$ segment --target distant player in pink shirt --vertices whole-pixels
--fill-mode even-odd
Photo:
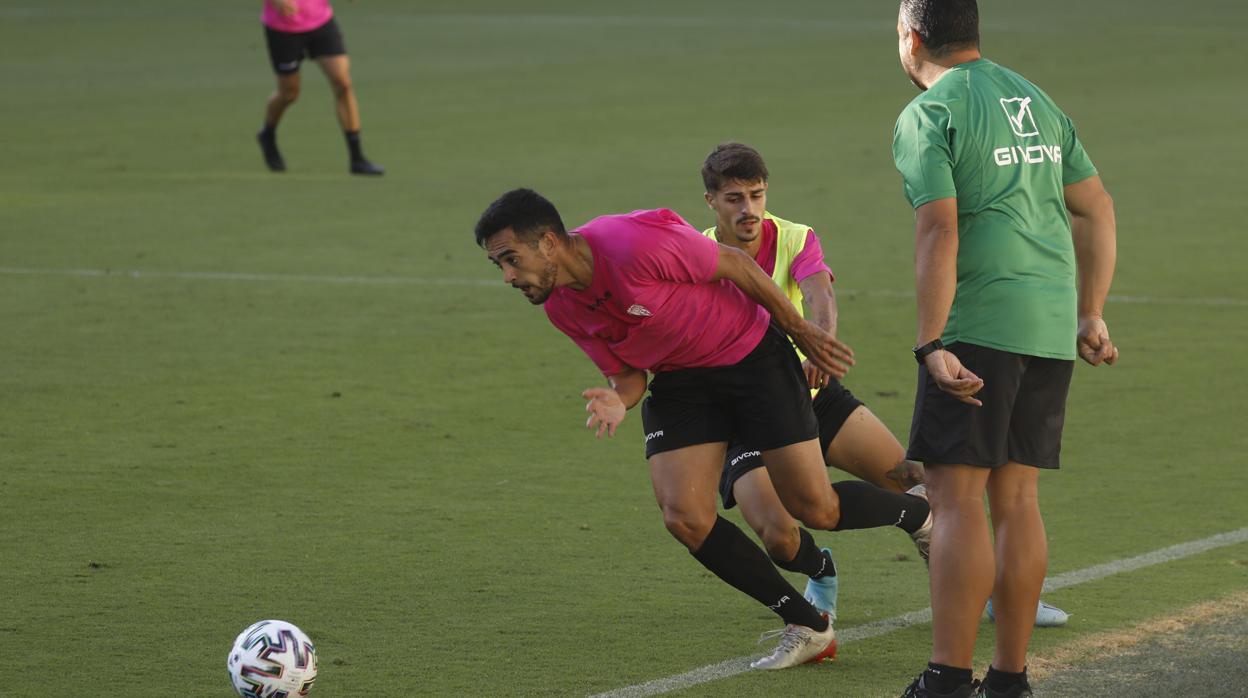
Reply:
[[[533,190],[517,189],[506,193],[488,207],[475,228],[476,239],[503,273],[504,281],[522,292],[532,304],[543,305],[551,322],[585,351],[611,385],[586,389],[588,428],[612,436],[628,411],[648,393],[641,410],[654,493],[669,531],[708,570],[772,610],[787,623],[779,648],[756,665],[760,668],[780,668],[835,656],[836,644],[832,624],[783,578],[765,552],[731,522],[717,515],[716,495],[728,443],[738,441],[757,447],[783,506],[808,527],[825,530],[856,528],[841,516],[840,501],[827,480],[806,376],[786,332],[821,371],[839,378],[852,362],[852,351],[820,327],[803,319],[782,292],[746,253],[703,236],[673,212],[661,209],[598,217],[569,234],[555,206]]]
[[[300,90],[300,64],[305,56],[317,61],[329,80],[335,96],[338,120],[344,132],[350,155],[349,170],[352,174],[377,176],[384,174],[384,169],[368,160],[363,154],[360,138],[360,118],[349,71],[349,61],[344,42],[328,0],[264,0],[262,16],[271,63],[277,78],[277,88],[267,101],[263,129],[256,135],[266,164],[272,172],[285,172],[286,164],[277,146],[276,129],[285,111],[298,97]]]

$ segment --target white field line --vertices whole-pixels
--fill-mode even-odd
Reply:
[[[1046,579],[1043,589],[1048,592],[1167,562],[1175,561],[1215,549],[1248,541],[1248,527],[1198,540],[1182,543],[1143,554],[1065,573]],[[749,664],[756,656],[736,658],[676,675],[593,695],[591,698],[637,698],[656,695],[686,688],[740,674],[750,670]],[[837,638],[840,643],[861,641],[920,624],[930,622],[932,613],[930,608],[837,631]]]
[[[202,280],[235,282],[261,282],[360,285],[469,286],[506,288],[498,278],[484,279],[444,277],[307,275],[293,274],[179,271],[155,271],[131,269],[63,269],[0,267],[0,274],[19,276],[53,276],[152,279]],[[1123,295],[1110,295],[1107,300],[1112,303],[1176,305],[1248,307],[1248,298],[1216,297],[1178,297]],[[881,289],[877,290],[864,290],[839,287],[835,290],[844,297],[857,295],[904,298],[913,298],[915,294],[911,291]]]

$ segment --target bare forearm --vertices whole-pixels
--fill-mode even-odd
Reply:
[[[1079,292],[1078,311],[1081,317],[1090,316],[1101,317],[1112,280],[1116,259],[1116,220],[1112,198],[1105,189],[1100,177],[1095,175],[1064,187],[1065,204],[1071,216],[1073,241],[1078,269]]]
[[[826,273],[819,273],[802,280],[798,283],[807,311],[807,318],[813,323],[831,334],[835,335],[837,331],[837,323],[838,315],[835,295],[832,285],[830,276]]]
[[[1079,287],[1078,311],[1080,315],[1102,316],[1106,298],[1109,292],[1116,263],[1116,227],[1112,204],[1095,216],[1072,216],[1072,231],[1078,267]]]
[[[717,278],[729,280],[750,298],[761,305],[771,313],[773,319],[787,332],[791,334],[797,331],[805,321],[802,316],[771,278],[764,273],[753,260],[740,250],[721,244],[719,266],[717,272]]]
[[[944,228],[919,232],[916,236],[916,261],[917,329],[916,346],[924,344],[940,337],[944,330],[956,291],[956,272],[957,238],[956,232]]]
[[[745,294],[770,312],[773,320],[789,335],[797,346],[810,360],[814,366],[834,377],[841,378],[853,363],[853,354],[850,348],[837,340],[834,335],[806,320],[780,288],[744,252],[721,244],[715,279],[728,279],[742,290]]]
[[[957,277],[958,225],[956,199],[946,198],[929,202],[916,209],[916,234],[915,257],[918,326],[915,346],[920,346],[940,337],[944,330],[956,291]]]
[[[640,402],[645,393],[647,386],[647,376],[645,371],[630,369],[625,372],[608,377],[608,381],[611,386],[618,394],[626,409],[630,409]]]

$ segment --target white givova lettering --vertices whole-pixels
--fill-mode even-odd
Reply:
[[[783,605],[790,600],[790,596],[786,595],[779,599],[777,603],[773,605],[768,605],[768,608],[775,610],[779,609]]]
[[[761,457],[761,451],[748,451],[741,454],[731,460],[730,465],[734,466],[738,464],[741,460],[751,457]]]
[[[1034,145],[1025,147],[1021,146],[1009,146],[996,148],[993,152],[993,157],[997,166],[1007,166],[1019,164],[1041,164],[1045,162],[1050,162],[1061,165],[1062,159],[1061,147],[1057,145]]]
[[[645,434],[645,442],[648,442],[653,439],[661,437],[665,434],[663,430],[657,430],[659,431]]]

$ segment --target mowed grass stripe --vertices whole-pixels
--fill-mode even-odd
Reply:
[[[1248,541],[1248,526],[1198,540],[1174,545],[1139,555],[1061,574],[1045,580],[1044,591],[1049,592],[1167,562],[1175,561],[1220,548]],[[750,670],[749,663],[755,656],[735,658],[677,675],[594,695],[590,698],[637,698],[662,694],[737,675]],[[861,641],[930,621],[932,613],[931,607],[875,622],[852,627],[838,632],[839,643]]]
[[[364,276],[358,275],[317,275],[229,272],[161,271],[129,269],[51,269],[0,267],[0,274],[23,276],[120,277],[136,279],[170,279],[253,282],[274,282],[388,286],[401,285],[461,286],[502,287],[498,280],[448,277]],[[1248,307],[1248,299],[1225,297],[1160,297],[1129,295],[1111,295],[1108,299],[1109,303]],[[867,289],[837,288],[838,292],[845,295],[861,295],[906,298],[914,298],[914,292],[884,289]]]

